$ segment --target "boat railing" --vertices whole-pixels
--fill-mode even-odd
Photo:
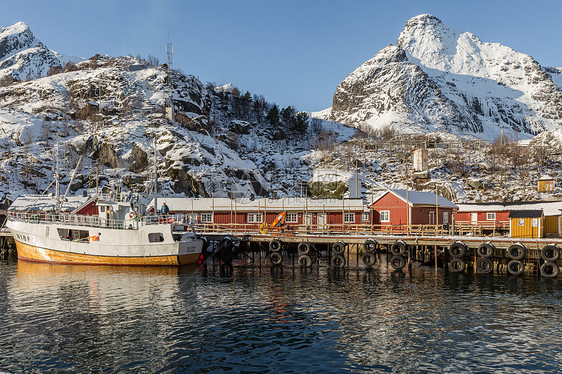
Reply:
[[[54,223],[66,225],[95,227],[99,227],[117,229],[137,229],[142,226],[148,225],[167,224],[173,224],[175,223],[182,224],[186,223],[183,215],[168,215],[146,216],[137,216],[122,220],[104,218],[96,215],[81,215],[66,213],[55,214],[48,212],[36,212],[8,211],[8,218],[15,221],[21,221],[35,223]]]

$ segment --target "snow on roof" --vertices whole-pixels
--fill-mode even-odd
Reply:
[[[542,175],[539,179],[541,181],[548,180],[552,180],[555,179],[551,176],[547,174]]]
[[[560,215],[562,208],[562,201],[552,201],[548,202],[542,201],[530,201],[526,202],[505,202],[479,203],[475,204],[471,203],[458,204],[459,212],[494,212],[501,211],[524,210],[542,210],[546,216]]]
[[[54,196],[46,195],[22,195],[17,197],[8,209],[8,210],[29,211],[35,211],[37,210],[48,211],[56,207],[56,200]],[[61,211],[71,211],[82,205],[89,197],[77,196],[67,196],[65,201],[62,204]]]
[[[403,190],[389,190],[389,192],[394,194],[403,200],[414,206],[417,205],[427,205],[436,206],[436,195],[435,193],[419,191]],[[437,203],[439,207],[454,208],[458,208],[454,203],[442,196],[437,195]],[[385,195],[386,193],[379,197],[375,202]]]
[[[362,199],[315,199],[295,197],[276,199],[263,198],[251,200],[247,198],[238,198],[234,199],[224,198],[164,198],[162,197],[158,198],[159,204],[166,203],[172,212],[207,211],[230,211],[234,209],[244,211],[284,210],[291,211],[316,210],[327,210],[331,211],[338,210],[363,210],[367,209]],[[148,204],[147,209],[152,209],[154,204],[153,200]]]

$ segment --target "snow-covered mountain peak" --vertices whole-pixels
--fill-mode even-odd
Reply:
[[[395,47],[386,47],[351,73],[337,88],[334,97],[330,119],[367,129],[375,129],[390,125],[402,132],[410,132],[443,130],[469,134],[493,140],[503,129],[511,129],[515,132],[532,135],[562,126],[562,75],[559,70],[552,68],[544,69],[530,56],[498,43],[483,42],[471,32],[460,32],[449,28],[436,16],[424,14],[408,20],[398,39]]]
[[[46,76],[53,67],[61,67],[61,63],[54,53],[43,45],[34,35],[27,24],[23,22],[19,22],[11,26],[0,29],[0,79],[7,78],[17,80],[28,80]]]

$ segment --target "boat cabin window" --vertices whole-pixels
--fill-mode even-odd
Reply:
[[[162,242],[164,241],[164,237],[162,233],[149,233],[148,236],[149,242]]]
[[[87,230],[70,229],[64,228],[58,228],[58,233],[61,240],[72,241],[76,241],[89,243],[89,231]]]

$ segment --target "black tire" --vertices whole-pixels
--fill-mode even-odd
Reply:
[[[341,242],[337,242],[332,245],[332,253],[336,255],[343,255],[345,251],[346,245],[345,243]]]
[[[492,260],[489,259],[489,257],[482,257],[478,259],[476,263],[476,269],[477,273],[482,274],[488,274],[492,272],[493,270],[493,264]]]
[[[304,242],[299,244],[297,250],[299,255],[307,255],[310,253],[311,247],[310,243],[309,243]]]
[[[507,251],[507,255],[510,259],[515,260],[521,260],[525,257],[527,250],[525,246],[521,244],[515,244],[511,246],[510,246]]]
[[[464,243],[460,242],[454,242],[449,248],[449,254],[454,258],[462,258],[466,253],[467,247]]]
[[[450,271],[454,273],[460,273],[465,271],[466,265],[464,261],[462,259],[458,258],[454,258],[449,262],[448,266]]]
[[[372,239],[369,239],[365,241],[364,245],[364,249],[366,253],[373,253],[377,251],[378,249],[378,244],[376,240]]]
[[[364,254],[362,258],[362,261],[365,266],[369,268],[373,266],[376,262],[376,258],[375,254],[368,252]]]
[[[337,254],[333,256],[331,260],[331,265],[336,268],[341,268],[345,267],[346,263],[345,257],[344,256],[340,254]]]
[[[278,239],[273,239],[269,244],[269,248],[271,252],[277,252],[281,250],[282,246],[282,242]]]
[[[560,248],[554,245],[547,245],[540,250],[540,255],[543,260],[553,262],[557,261],[560,255]]]
[[[397,270],[402,269],[403,269],[406,264],[406,260],[405,257],[397,255],[395,255],[390,259],[390,263],[393,268]]]
[[[298,263],[299,267],[308,267],[312,266],[312,261],[311,257],[306,254],[301,254],[298,259]]]
[[[559,267],[555,262],[547,261],[540,267],[540,271],[541,277],[548,278],[555,278],[559,275],[560,271]]]
[[[396,242],[391,246],[391,252],[393,256],[404,256],[407,250],[407,246],[405,242],[401,240]]]
[[[492,257],[493,253],[494,253],[495,247],[490,243],[484,243],[479,246],[477,250],[477,254],[479,257],[486,258]]]
[[[283,261],[283,256],[278,252],[272,252],[270,255],[270,262],[274,265],[281,265]]]
[[[507,269],[510,274],[514,276],[520,276],[524,271],[525,266],[524,266],[523,262],[519,260],[514,259],[510,261],[509,261],[507,265]]]

